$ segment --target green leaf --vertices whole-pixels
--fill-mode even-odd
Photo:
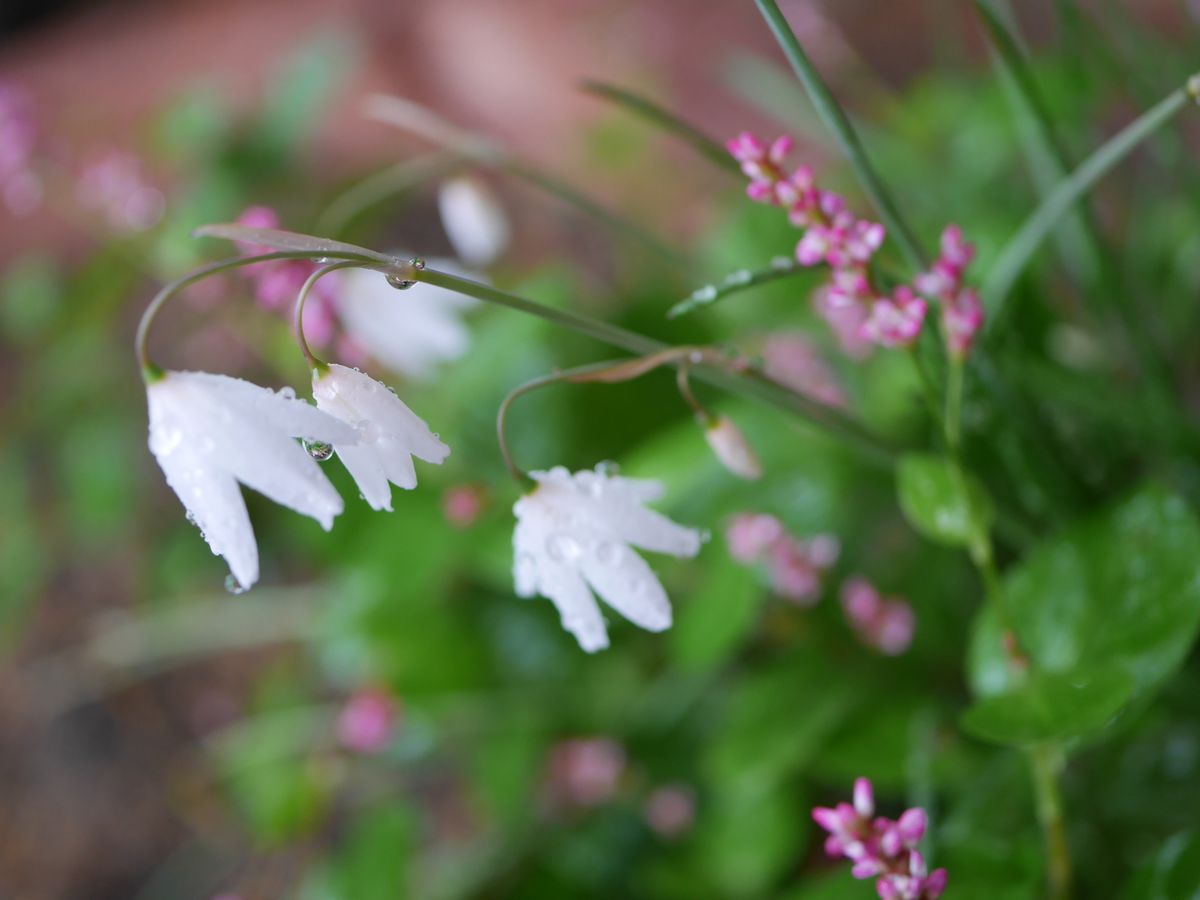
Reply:
[[[1189,830],[1176,835],[1166,842],[1152,860],[1141,868],[1121,894],[1122,900],[1196,900],[1200,895],[1196,887],[1200,882],[1200,834]]]
[[[1124,708],[1134,690],[1134,681],[1128,673],[1117,667],[1096,670],[1034,675],[1014,690],[977,700],[962,716],[961,723],[964,730],[980,738],[998,743],[1023,745],[1085,736],[1101,730]]]
[[[718,896],[763,896],[785,867],[802,857],[809,826],[803,803],[792,792],[758,787],[751,789],[738,789],[718,797],[698,837],[704,866]]]
[[[964,472],[947,458],[924,454],[908,454],[901,459],[897,468],[897,487],[900,505],[906,517],[916,530],[932,540],[953,546],[976,546],[985,539],[992,515],[991,503],[985,491],[978,481]]]
[[[345,900],[387,900],[408,895],[409,851],[414,842],[416,828],[411,813],[393,803],[358,817],[352,831],[338,853],[330,878],[337,888],[336,895]]]
[[[1106,673],[1122,672],[1131,683],[1128,700],[1147,696],[1176,670],[1190,650],[1200,624],[1200,526],[1182,499],[1152,486],[1113,508],[1077,525],[1043,545],[1007,574],[1003,588],[1006,609],[1021,650],[1040,677],[1088,672],[1094,677],[1100,664]],[[1004,660],[1002,629],[990,610],[977,618],[968,659],[968,677],[977,696],[1002,695],[1009,697],[1002,709],[1021,710],[1022,685]],[[1096,704],[1090,715],[1102,718],[1102,690],[1093,683],[1080,696]],[[1025,727],[1036,732],[1040,721],[1029,708],[1031,718]],[[1111,694],[1117,693],[1115,678],[1105,674]]]

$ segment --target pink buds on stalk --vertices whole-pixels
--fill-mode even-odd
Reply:
[[[819,598],[824,573],[836,562],[840,549],[838,541],[830,535],[818,535],[806,540],[792,537],[773,515],[744,513],[734,518],[727,531],[727,541],[732,557],[744,563],[765,562],[773,588],[780,596],[809,607]]]
[[[855,217],[843,196],[820,188],[810,167],[800,166],[788,174],[784,160],[794,144],[784,135],[770,144],[745,131],[726,145],[750,181],[747,191],[751,199],[786,208],[790,222],[804,231],[794,253],[801,266],[829,265],[831,278],[815,295],[815,308],[834,330],[847,354],[859,358],[872,345],[894,348],[911,346],[919,338],[928,308],[925,297],[939,302],[947,348],[956,359],[965,358],[983,321],[983,308],[977,293],[962,284],[963,275],[974,255],[974,247],[964,240],[960,227],[950,226],[943,232],[938,260],[911,285],[897,286],[890,296],[877,287],[869,265],[886,238],[884,225]]]
[[[812,813],[815,822],[829,834],[824,845],[828,856],[846,858],[852,862],[852,876],[861,879],[877,877],[876,888],[881,900],[937,900],[944,890],[947,882],[947,870],[941,869],[928,873],[925,861],[917,848],[929,824],[925,812],[919,808],[909,809],[894,821],[884,817],[876,817],[872,785],[868,779],[860,778],[855,781],[852,804],[840,803],[834,808],[816,807]]]
[[[915,617],[910,605],[899,598],[884,598],[865,578],[853,577],[842,586],[841,601],[846,620],[862,642],[886,655],[895,656],[903,654],[911,644],[915,629]]]

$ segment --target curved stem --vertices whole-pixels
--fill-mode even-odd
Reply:
[[[161,288],[148,305],[141,318],[135,335],[134,350],[143,372],[143,377],[147,382],[156,380],[162,376],[162,370],[149,359],[147,347],[150,330],[158,314],[169,299],[181,290],[212,275],[248,265],[275,260],[311,259],[314,254],[310,251],[281,251],[272,253],[226,259],[201,268],[170,282]],[[329,252],[321,255],[326,258],[338,258],[356,261],[356,265],[379,269],[379,261],[349,253]]]
[[[792,391],[774,381],[759,369],[748,365],[733,372],[714,364],[709,360],[693,368],[696,377],[725,390],[755,398],[793,413],[859,451],[865,461],[889,468],[898,450],[893,444],[839,410]],[[412,272],[412,278],[499,305],[533,315],[639,356],[645,356],[669,349],[665,343],[625,329],[564,310],[546,306],[492,287],[430,268]]]
[[[297,342],[302,353],[309,365],[310,369],[324,369],[328,367],[326,363],[315,355],[311,350],[304,333],[303,322],[303,313],[305,304],[310,291],[319,279],[328,274],[339,269],[360,267],[357,262],[347,260],[326,265],[314,270],[305,281],[300,289],[294,306],[293,321]]]

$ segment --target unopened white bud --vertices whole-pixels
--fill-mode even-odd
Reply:
[[[705,428],[705,436],[714,454],[726,469],[736,476],[748,480],[758,480],[763,474],[761,462],[743,434],[730,419],[721,415]]]
[[[471,266],[484,267],[492,263],[507,249],[510,239],[510,227],[508,219],[496,195],[483,181],[471,176],[459,176],[443,182],[439,190],[438,205],[444,229],[458,258]]]

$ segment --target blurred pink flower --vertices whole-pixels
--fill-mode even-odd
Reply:
[[[103,216],[113,228],[122,231],[140,231],[150,229],[161,219],[165,209],[165,199],[162,192],[146,181],[143,175],[141,162],[135,154],[124,150],[110,149],[93,157],[83,168],[76,183],[76,197],[81,207]]]
[[[358,753],[371,754],[379,752],[390,742],[394,732],[399,712],[395,701],[389,693],[380,689],[364,689],[351,696],[342,709],[338,717],[337,730],[339,741],[345,747]]]
[[[606,738],[563,740],[551,748],[549,766],[550,787],[555,796],[569,805],[590,807],[602,804],[614,796],[626,767],[625,749],[616,741]]]
[[[863,643],[891,656],[903,654],[910,646],[915,630],[915,616],[909,604],[898,598],[883,598],[867,580],[861,577],[854,577],[844,583],[841,593],[841,602],[847,621]]]
[[[765,561],[773,589],[783,597],[808,606],[819,597],[824,573],[836,562],[840,549],[837,539],[829,535],[818,535],[806,540],[791,537],[775,517],[764,514],[744,513],[734,517],[727,530],[726,537],[731,555],[740,562],[749,563]]]
[[[485,505],[486,495],[483,487],[473,484],[462,484],[448,488],[444,493],[442,499],[442,511],[446,521],[457,528],[468,528],[476,522]]]
[[[983,326],[984,310],[978,293],[964,286],[963,281],[966,269],[975,256],[975,247],[965,240],[961,229],[956,225],[950,225],[942,232],[939,257],[928,270],[917,277],[913,283],[921,293],[940,302],[944,333],[948,351],[959,360],[968,354],[976,335]]]
[[[799,333],[779,333],[767,338],[762,351],[765,373],[773,380],[795,391],[832,406],[844,406],[846,401],[843,390],[836,381],[832,371],[815,346],[807,337]]]
[[[696,799],[694,790],[687,785],[677,784],[669,784],[654,789],[647,798],[643,807],[643,813],[646,821],[650,828],[662,837],[669,839],[677,838],[690,830],[695,820],[696,808]]]
[[[927,311],[927,303],[906,286],[900,286],[895,289],[891,298],[878,298],[872,303],[869,315],[861,327],[862,336],[874,343],[890,348],[911,346],[919,336]]]
[[[38,129],[32,100],[26,91],[15,85],[0,82],[0,195],[9,211],[18,216],[30,213],[40,205],[43,192],[41,179],[32,167],[38,139]]]

